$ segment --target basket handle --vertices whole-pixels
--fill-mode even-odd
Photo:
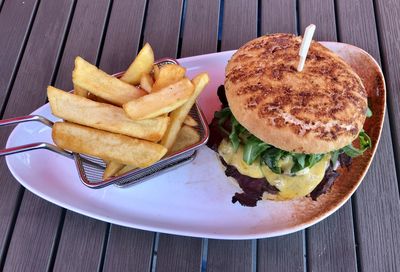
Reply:
[[[46,149],[67,157],[69,158],[73,158],[73,153],[64,150],[52,144],[41,142],[37,143],[33,143],[19,146],[7,148],[0,150],[0,156],[5,156],[18,153],[39,149]],[[0,120],[0,127],[27,122],[33,121],[37,121],[47,126],[51,127],[53,126],[53,122],[41,116],[37,115],[29,115],[25,116],[17,117],[8,119]]]

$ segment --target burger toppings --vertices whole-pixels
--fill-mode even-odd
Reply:
[[[270,198],[282,200],[308,195],[314,200],[329,190],[339,174],[334,166],[339,162],[342,167],[349,167],[352,158],[360,155],[371,146],[371,141],[368,135],[362,130],[358,137],[359,142],[356,148],[351,144],[340,149],[324,154],[307,154],[291,152],[280,149],[262,141],[252,134],[236,120],[228,106],[223,86],[219,86],[218,95],[223,107],[220,111],[216,112],[213,121],[210,125],[211,133],[208,145],[219,153],[221,160],[226,167],[225,175],[235,178],[243,192],[234,194],[232,203],[238,202],[245,206],[255,206],[257,201],[261,199],[264,192],[268,192],[271,196]]]

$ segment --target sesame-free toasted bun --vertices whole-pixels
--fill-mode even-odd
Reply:
[[[298,56],[301,38],[290,34],[275,34],[261,37],[247,43],[238,50],[231,58],[226,68],[225,86],[227,99],[231,110],[238,122],[260,139],[276,147],[290,152],[307,153],[324,153],[341,148],[351,143],[357,136],[364,124],[367,107],[367,94],[360,78],[341,58],[317,42],[313,41],[309,49],[303,72],[297,72]]]

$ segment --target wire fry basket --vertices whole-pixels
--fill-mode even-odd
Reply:
[[[42,142],[29,144],[21,146],[8,148],[0,150],[0,156],[4,156],[39,149],[46,149],[52,151],[69,158],[74,159],[77,171],[83,184],[90,188],[100,188],[114,184],[119,187],[124,187],[136,184],[152,177],[154,177],[167,171],[174,169],[191,161],[195,158],[197,150],[207,142],[209,135],[209,129],[204,115],[196,102],[188,114],[197,121],[198,125],[196,129],[200,136],[200,141],[177,152],[168,155],[159,161],[148,167],[144,168],[135,169],[120,176],[114,177],[104,180],[102,178],[106,165],[102,159],[83,154],[75,153],[62,149],[53,144]],[[53,126],[53,122],[41,116],[35,115],[28,115],[4,120],[0,120],[0,127],[27,122],[36,121],[40,122],[45,125],[51,127]],[[159,66],[162,66],[169,63],[178,64],[177,60],[171,59],[163,59],[155,63]],[[117,77],[122,76],[123,72],[113,75]]]

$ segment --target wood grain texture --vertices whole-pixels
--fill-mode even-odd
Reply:
[[[243,0],[239,1],[225,1],[223,8],[224,9],[223,16],[222,34],[221,45],[221,51],[237,49],[245,43],[252,39],[257,38],[257,1],[252,1]]]
[[[219,17],[219,1],[211,0],[213,1],[205,1],[187,0],[186,5],[186,13],[183,28],[182,47],[180,57],[186,57],[200,54],[204,54],[216,52],[217,48],[218,23]]]
[[[157,254],[156,272],[183,271],[198,271],[200,267],[201,259],[201,254],[202,240],[198,238],[185,237],[173,235],[160,234],[160,236]]]
[[[156,58],[169,57],[176,57],[178,50],[178,44],[182,11],[183,5],[183,0],[153,0],[149,1],[144,33],[144,42],[149,42],[153,48]]]
[[[288,235],[279,237],[264,239],[259,239],[258,242],[257,271],[261,272],[263,271],[274,272],[272,271],[281,272],[295,272],[295,271],[299,272],[304,271],[303,244],[303,231],[300,231],[293,234]]]
[[[112,225],[109,237],[109,240],[105,257],[104,267],[103,271],[111,271],[109,272],[118,271],[150,271],[150,264],[151,266],[153,239],[155,235],[151,232],[131,229],[114,225]]]
[[[400,81],[399,77],[400,71],[399,63],[400,57],[400,46],[399,42],[400,32],[400,6],[398,1],[394,0],[384,0],[378,1],[374,0],[376,9],[378,30],[380,34],[380,41],[382,57],[383,57],[382,61],[385,72],[386,82],[388,90],[388,105],[391,123],[391,127],[393,138],[394,147],[396,150],[395,154],[397,163],[396,165],[398,175],[400,171],[400,122],[398,121],[400,117]]]
[[[260,34],[263,35],[271,33],[296,33],[296,1],[290,0],[282,0],[278,1],[274,0],[265,0],[261,1],[260,12],[261,19],[260,28]]]
[[[18,61],[22,54],[23,48],[28,35],[29,28],[33,20],[35,9],[37,5],[37,0],[29,0],[23,4],[17,1],[7,1],[3,6],[0,15],[0,40],[0,87],[0,105],[3,105],[12,80],[12,76],[18,68]]]
[[[94,271],[98,269],[101,258],[102,248],[105,237],[105,233],[107,225],[106,223],[77,214],[73,212],[69,211],[66,215],[61,235],[54,265],[54,271]]]
[[[64,31],[72,8],[72,1],[42,1],[39,7],[35,21],[32,27],[31,35],[28,41],[5,112],[4,117],[9,118],[28,114],[45,102],[46,86],[50,81],[55,68],[58,52],[64,35]],[[48,260],[58,223],[61,210],[45,201],[35,197],[31,193],[26,191],[24,196],[8,251],[7,258],[5,262],[4,271],[16,271],[17,267],[24,268],[31,267],[34,271],[42,270],[46,267],[47,263],[44,259]],[[3,159],[1,163],[1,201],[11,201],[5,204],[1,203],[2,222],[13,223],[9,219],[17,210],[18,206],[16,202],[20,186],[7,170]],[[3,147],[12,128],[3,128],[0,134],[0,142]],[[11,225],[1,227],[9,230]],[[43,42],[43,37],[47,37],[46,42]]]
[[[332,215],[323,221],[311,227],[306,230],[307,238],[307,257],[308,267],[313,271],[357,271],[357,262],[355,248],[355,243],[353,231],[353,223],[351,205],[351,201],[349,201]]]
[[[133,1],[127,0],[120,0],[118,1],[113,1],[111,12],[102,51],[101,53],[99,65],[103,70],[109,73],[114,73],[126,70],[138,52],[142,28],[146,2],[146,0],[137,0]]]
[[[321,41],[336,41],[337,37],[335,19],[334,0],[308,0],[306,1],[299,1],[299,13],[300,25],[299,34],[303,35],[305,28],[310,24],[316,24],[316,30],[313,39]]]
[[[100,47],[109,4],[109,0],[99,0],[95,1],[87,0],[79,0],[76,5],[73,17],[69,31],[62,58],[60,63],[55,85],[58,88],[68,91],[73,88],[72,79],[72,71],[74,67],[74,63],[75,57],[79,56],[92,63],[96,63],[98,52]]]
[[[236,241],[218,240],[210,239],[208,243],[207,271],[209,272],[228,271],[235,271],[239,272],[252,271],[252,249],[251,240]]]
[[[388,116],[386,115],[385,122],[377,152],[368,173],[360,187],[357,191],[354,198],[355,215],[358,240],[359,262],[361,271],[400,271],[400,260],[398,250],[400,246],[400,234],[398,230],[400,223],[400,211],[399,191],[395,169],[392,146],[392,141],[389,127]],[[368,0],[359,0],[351,2],[340,0],[337,5],[341,41],[356,45],[366,50],[379,62],[380,60],[377,31],[376,27],[372,2]],[[398,76],[392,73],[397,70],[400,59],[400,54],[394,50],[399,43],[390,37],[391,43],[381,41],[383,52],[388,49],[393,55],[382,54],[386,65],[386,81],[388,94],[387,99],[392,102],[398,92]],[[381,9],[377,13],[378,18],[381,22],[385,21],[388,26],[381,31],[380,37],[396,35],[396,31],[400,33],[398,29],[393,28],[393,24],[398,23],[398,13],[400,7],[387,0],[385,7],[381,6],[386,13],[380,13]],[[399,115],[393,111],[390,117],[399,119]]]

